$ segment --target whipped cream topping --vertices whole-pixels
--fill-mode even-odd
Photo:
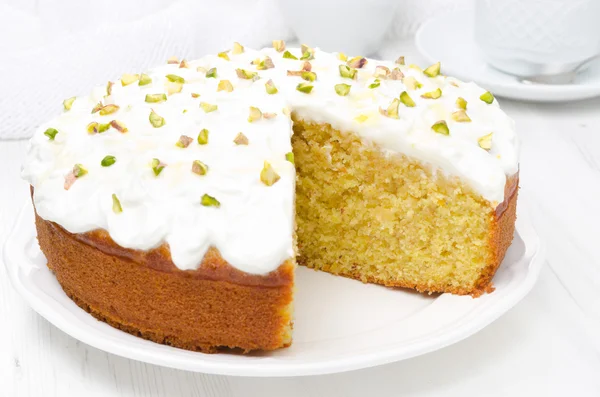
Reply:
[[[215,246],[227,262],[241,271],[256,274],[267,274],[294,254],[293,243],[295,169],[285,155],[291,151],[292,123],[289,114],[290,108],[302,119],[329,123],[335,128],[356,133],[367,142],[376,144],[389,154],[402,153],[428,163],[449,175],[462,178],[494,206],[503,201],[506,178],[518,171],[518,144],[512,120],[500,109],[496,100],[489,104],[480,99],[485,89],[444,76],[428,77],[419,68],[370,59],[357,73],[355,80],[340,76],[339,65],[346,64],[339,55],[316,50],[309,62],[317,80],[306,81],[296,73],[288,76],[288,71],[300,71],[306,61],[286,58],[273,48],[258,51],[247,49],[237,54],[229,51],[226,58],[213,55],[182,65],[178,63],[167,64],[144,73],[153,80],[143,86],[136,80],[126,86],[117,80],[107,96],[107,86],[96,87],[89,96],[77,97],[69,110],[39,128],[32,138],[23,170],[23,177],[35,188],[34,201],[38,214],[75,234],[105,228],[117,244],[127,248],[146,250],[168,242],[173,262],[180,269],[197,269],[209,247]],[[414,102],[414,108],[399,103],[397,119],[381,113],[404,90]],[[400,69],[405,78],[396,80],[374,76],[377,66]],[[456,103],[458,96],[467,101],[468,122],[454,121],[452,114],[458,110]],[[269,186],[260,179],[266,161],[279,178]],[[119,106],[115,113],[91,112],[99,102]],[[192,172],[192,163],[197,159],[209,168],[204,175]],[[492,132],[491,150],[482,150],[477,141]],[[450,135],[436,133],[431,126],[444,119]],[[335,92],[336,84],[350,84],[350,92],[344,97]],[[151,112],[163,118],[165,124],[156,128],[149,120]],[[78,177],[69,176],[75,164],[79,164],[88,172]],[[275,67],[263,70],[257,63],[269,56]],[[176,145],[182,135],[194,138],[187,148]],[[208,130],[208,144],[199,144],[197,138],[202,129]],[[442,96],[432,100],[420,96],[440,88]],[[249,120],[251,106],[261,110],[263,118]],[[203,205],[202,198],[205,194],[217,200],[219,205]],[[265,86],[270,79],[279,92],[269,95]],[[101,164],[105,156],[115,156],[114,164],[107,166]],[[297,90],[299,82],[312,86],[310,93]],[[247,145],[234,143],[240,132],[247,138]],[[153,159],[158,159],[164,167],[157,176]],[[97,122],[101,131],[88,133],[91,122]],[[49,127],[58,131],[52,140],[45,132]],[[287,49],[297,58],[302,56],[300,48]],[[146,102],[147,94],[160,98],[161,102]],[[121,211],[113,208],[113,195],[118,199]],[[241,78],[237,68],[247,71],[250,78]],[[422,86],[412,87],[407,77],[413,78]],[[118,122],[122,128],[106,127],[113,120]],[[206,77],[211,68],[216,68],[216,77]],[[216,105],[218,109],[212,111],[205,105]]]

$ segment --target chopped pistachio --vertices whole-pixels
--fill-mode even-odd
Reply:
[[[229,80],[222,80],[218,83],[217,92],[222,91],[232,92],[234,90],[233,86]]]
[[[339,68],[340,76],[344,78],[355,79],[356,77],[357,70],[349,67],[350,66],[344,65],[339,65]]]
[[[82,164],[75,164],[72,171],[73,171],[73,175],[77,178],[81,177],[87,174],[88,172],[86,168],[84,168]]]
[[[178,57],[174,56],[173,56],[169,58],[168,57],[167,63],[170,64],[178,64],[179,62]]]
[[[357,122],[361,123],[365,122],[368,118],[368,116],[363,114],[360,115],[354,118]]]
[[[142,73],[140,76],[138,84],[140,86],[144,86],[152,83],[152,80],[150,76],[146,74]]]
[[[170,82],[182,83],[181,84],[185,83],[185,79],[184,78],[174,74],[169,74],[165,76]]]
[[[146,94],[145,98],[145,102],[150,103],[159,103],[163,102],[167,100],[167,95],[163,93],[159,93],[155,94]]]
[[[285,42],[282,40],[273,40],[272,43],[273,47],[277,52],[281,52],[285,50]]]
[[[159,128],[165,125],[166,123],[165,119],[164,118],[160,116],[152,110],[149,116],[149,120],[151,124],[154,128]]]
[[[194,139],[190,137],[185,135],[181,135],[179,139],[176,143],[176,146],[182,148],[186,148],[190,145],[193,140]]]
[[[433,124],[431,128],[437,133],[445,135],[449,135],[450,134],[449,129],[447,124],[445,120],[440,120]]]
[[[426,76],[431,77],[435,77],[439,75],[440,74],[441,64],[442,63],[438,62],[426,68],[423,72]]]
[[[233,141],[236,145],[248,145],[249,141],[247,137],[241,132],[239,132],[236,136]]]
[[[199,72],[204,73],[208,72],[207,71],[207,69],[205,67],[199,66],[195,69]]]
[[[272,119],[276,117],[278,115],[275,113],[274,113],[267,112],[263,113],[263,118],[266,119]]]
[[[116,120],[112,120],[109,124],[110,124],[110,126],[114,128],[121,133],[125,133],[129,131],[128,130],[125,125],[125,124],[120,121]]]
[[[205,145],[208,144],[209,138],[209,132],[208,130],[204,128],[199,133],[197,138],[197,142],[201,145]]]
[[[260,78],[256,72],[253,72],[238,68],[236,71],[237,76],[241,79],[256,80]]]
[[[112,201],[113,203],[112,208],[113,212],[117,214],[122,212],[123,210],[120,201],[116,195],[116,194],[113,193],[112,196]]]
[[[338,59],[341,61],[345,61],[343,62],[347,61],[348,58],[347,55],[341,52],[339,53],[338,54]]]
[[[152,161],[151,166],[155,176],[158,176],[162,171],[165,168],[166,164],[162,163],[159,159],[155,158]]]
[[[237,42],[235,42],[233,43],[232,54],[240,54],[244,52],[244,47],[239,43]]]
[[[346,96],[349,94],[351,87],[351,85],[345,84],[336,84],[334,87],[337,94],[341,96]]]
[[[44,135],[48,136],[49,140],[53,141],[58,133],[58,130],[54,128],[49,128],[45,130]]]
[[[466,110],[467,108],[467,102],[464,98],[460,97],[458,97],[456,101],[456,106],[460,109]]]
[[[483,136],[478,139],[478,143],[481,148],[488,151],[491,149],[492,143],[492,137],[493,133],[489,133],[489,134]]]
[[[390,80],[400,80],[404,78],[404,75],[399,68],[394,68],[391,72],[390,76],[389,77]]]
[[[404,85],[410,90],[414,90],[418,89],[422,87],[422,84],[417,81],[414,77],[410,76],[403,79],[403,81]]]
[[[209,207],[214,207],[219,208],[220,206],[220,202],[215,198],[207,194],[204,194],[201,199],[201,205]]]
[[[294,156],[293,152],[289,152],[285,154],[285,159],[291,163],[295,165]]]
[[[102,102],[100,102],[93,107],[95,108],[93,108],[91,113],[93,114],[98,112],[99,110],[103,108],[103,106]]]
[[[228,57],[227,51],[223,52],[218,53],[218,57],[219,57],[228,61],[230,60],[229,55]]]
[[[471,120],[464,109],[459,109],[461,110],[456,111],[451,114],[451,116],[454,121],[461,122],[471,122]]]
[[[267,57],[258,63],[257,68],[257,70],[266,70],[272,68],[276,67],[275,66],[271,58],[267,56]]]
[[[297,85],[296,90],[308,94],[312,91],[313,87],[314,86],[306,82],[302,82]]]
[[[381,108],[379,109],[381,114],[387,117],[392,118],[398,119],[399,118],[398,113],[398,109],[400,101],[398,98],[394,98],[390,104],[386,110],[385,108],[385,110]]]
[[[308,61],[303,62],[302,71],[305,71],[310,72],[312,69],[312,64]]]
[[[253,122],[261,119],[262,117],[262,113],[259,108],[253,107],[251,106],[249,109],[249,115],[248,122]]]
[[[189,68],[189,66],[188,62],[184,59],[180,62],[179,67],[180,68]]]
[[[375,79],[368,87],[368,88],[372,89],[376,88],[380,86],[380,81],[379,79]]]
[[[422,98],[431,99],[437,99],[441,97],[442,93],[441,89],[439,88],[436,89],[436,90],[429,92],[427,92],[421,95]]]
[[[314,49],[304,44],[302,44],[301,47],[301,51],[302,55],[300,59],[303,60],[309,60],[314,59]]]
[[[188,112],[188,109],[183,109],[182,113],[184,114]]]
[[[494,97],[492,93],[488,91],[486,92],[480,96],[480,99],[484,102],[488,104],[489,104],[493,103],[494,99]]]
[[[405,65],[405,58],[404,56],[400,56],[395,62],[397,64],[401,65]]]
[[[200,108],[206,113],[208,113],[216,111],[218,109],[218,105],[214,104],[210,104],[205,102],[201,102],[200,104]]]
[[[414,101],[406,91],[403,91],[400,95],[400,100],[405,106],[410,107],[415,107],[416,105]]]
[[[126,86],[131,84],[139,80],[140,76],[139,74],[123,74],[121,78],[121,84],[122,86]]]
[[[199,98],[200,96],[200,94],[196,93],[191,93],[191,97],[194,98]]]
[[[194,160],[192,164],[192,166],[191,171],[196,174],[199,175],[206,175],[208,171],[209,167],[204,163],[198,160]]]
[[[72,171],[65,175],[64,189],[67,190],[69,190],[75,182],[77,179],[74,174],[73,171]]]
[[[303,73],[302,71],[301,78],[303,79],[310,82],[314,82],[315,81],[317,77],[316,73],[309,71],[304,71]]]
[[[260,174],[260,179],[264,184],[268,186],[272,186],[275,183],[280,179],[280,177],[275,171],[271,165],[266,161],[265,160],[264,165],[264,166]]]
[[[72,98],[65,99],[63,102],[63,106],[65,111],[69,111],[71,109],[73,104],[76,99],[76,97],[70,97]]]
[[[346,62],[349,67],[359,69],[365,66],[368,62],[366,58],[358,56],[356,56]]]
[[[98,133],[98,129],[99,125],[97,122],[92,122],[87,125],[86,129],[89,134],[93,134]]]
[[[303,71],[292,71],[288,70],[287,72],[287,76],[298,76],[298,77],[302,76]]]
[[[214,68],[210,68],[206,73],[206,77],[209,78],[216,78],[217,76],[217,69],[213,67]]]
[[[181,83],[168,81],[165,85],[167,92],[168,96],[181,92],[183,88],[183,84]]]
[[[276,94],[278,91],[277,87],[275,86],[273,81],[271,80],[273,79],[269,79],[265,84],[266,92],[270,95]]]
[[[409,64],[408,67],[415,70],[422,72],[422,70],[418,65],[414,64]]]
[[[113,104],[109,104],[104,106],[99,110],[99,114],[102,116],[109,115],[114,113],[118,111],[120,107],[117,105]]]
[[[106,155],[101,161],[101,166],[104,167],[108,167],[112,165],[116,162],[116,157],[111,155]]]
[[[111,124],[109,123],[102,123],[98,125],[98,133],[102,133],[106,131],[110,128]]]
[[[291,59],[296,60],[299,59],[288,51],[285,51],[282,57],[287,59]]]
[[[390,74],[391,73],[389,68],[385,66],[379,65],[377,66],[376,67],[373,76],[377,78],[382,77],[380,78],[386,79]]]
[[[105,95],[109,96],[112,95],[112,89],[114,85],[115,84],[111,81],[108,81],[107,83],[106,90],[107,94]]]

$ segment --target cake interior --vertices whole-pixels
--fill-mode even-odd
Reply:
[[[297,171],[296,212],[299,264],[343,276],[386,285],[414,288],[420,291],[438,292],[471,293],[488,264],[494,261],[490,247],[490,235],[495,212],[489,203],[457,178],[448,178],[440,172],[436,173],[421,163],[402,155],[386,155],[377,147],[365,144],[356,134],[339,132],[328,124],[307,122],[294,116],[293,147]]]

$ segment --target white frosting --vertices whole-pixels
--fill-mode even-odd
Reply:
[[[296,91],[302,77],[285,75],[288,70],[301,70],[304,61],[287,59],[273,49],[247,50],[241,54],[229,53],[230,61],[212,55],[189,63],[189,68],[181,68],[176,64],[166,64],[147,73],[153,82],[146,86],[114,84],[111,96],[105,98],[106,86],[96,87],[90,96],[76,98],[71,109],[41,127],[33,137],[23,170],[23,177],[35,187],[34,200],[38,214],[44,219],[56,222],[72,233],[85,232],[99,228],[107,230],[116,243],[127,248],[146,250],[165,242],[169,244],[173,262],[181,269],[196,269],[209,247],[215,246],[227,262],[245,272],[262,275],[272,271],[293,254],[294,197],[295,169],[284,157],[291,149],[291,119],[283,113],[284,106],[293,109],[301,118],[328,123],[341,130],[352,131],[390,153],[403,153],[431,164],[448,174],[462,178],[493,205],[503,201],[506,177],[518,170],[518,144],[512,120],[495,103],[487,104],[478,98],[486,91],[473,84],[441,76],[429,78],[416,68],[400,66],[404,76],[414,76],[424,87],[408,91],[417,106],[410,108],[400,104],[398,120],[379,113],[406,88],[401,80],[380,79],[380,87],[369,89],[376,65],[384,65],[392,69],[399,65],[370,59],[355,81],[340,77],[338,66],[342,63],[336,55],[316,50],[311,65],[318,78],[310,95]],[[145,103],[145,94],[166,93],[166,74],[175,74],[186,79],[182,92],[170,95],[164,103]],[[112,120],[123,122],[129,131],[123,134],[112,128],[99,134],[88,134],[85,129],[89,122],[107,123]],[[460,96],[467,100],[470,123],[456,123],[449,115],[456,110],[455,100]],[[268,161],[282,179],[268,187],[259,180],[264,161]],[[81,164],[89,171],[66,190],[63,183],[75,164]],[[90,112],[99,101],[120,105],[116,113],[104,116]],[[263,112],[277,113],[277,118],[248,122],[249,106],[257,107]],[[251,61],[269,55],[276,68],[258,71]],[[208,174],[201,176],[190,172],[193,160],[200,160],[209,166]],[[447,120],[450,136],[437,134],[430,128],[437,120]],[[259,73],[260,79],[255,81],[237,78],[236,67]],[[492,149],[488,152],[478,146],[478,138],[493,131]],[[167,122],[162,128],[155,128],[148,122],[151,108]],[[199,199],[206,193],[220,201],[220,208],[202,206]],[[338,96],[333,87],[341,82],[352,85],[349,96]],[[199,145],[195,139],[203,127],[210,131],[208,145]],[[150,164],[155,157],[168,165],[155,177]],[[188,148],[180,148],[175,145],[181,134],[195,138]],[[440,87],[443,93],[440,99],[424,99],[419,95]],[[217,91],[217,84],[226,78],[233,84],[234,92]],[[233,140],[240,131],[248,137],[249,145],[234,145]],[[112,193],[119,198],[124,211],[115,214],[112,208]],[[199,106],[200,101],[218,105],[218,111],[206,113]],[[275,96],[266,93],[265,84],[271,78],[279,91]],[[107,155],[114,155],[117,161],[111,167],[101,167],[100,162]],[[207,78],[199,68],[217,68],[217,78]],[[53,141],[43,134],[49,126],[59,131]],[[300,49],[288,49],[299,58]],[[358,121],[356,116],[367,116],[365,121]],[[201,95],[193,99],[191,92]]]

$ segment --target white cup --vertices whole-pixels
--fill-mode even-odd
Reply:
[[[488,63],[499,70],[522,77],[529,77],[557,75],[574,71],[588,60],[600,55],[600,0],[476,0],[475,15],[475,40]]]
[[[391,23],[398,0],[349,0],[341,1],[319,0],[280,0],[282,11],[287,22],[301,42],[313,47],[318,47],[326,51],[335,52],[339,51],[351,55],[367,56],[377,51],[385,34]]]

